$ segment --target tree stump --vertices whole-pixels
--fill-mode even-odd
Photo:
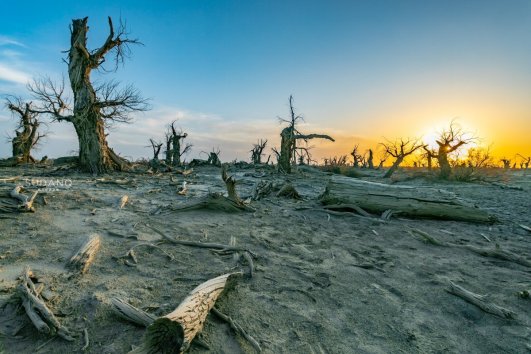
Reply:
[[[226,290],[230,289],[242,277],[242,273],[238,272],[220,276],[204,283],[195,288],[181,303],[173,312],[154,321],[147,329],[143,339],[143,343],[128,354],[180,354],[187,350],[194,337],[202,328],[207,315],[214,305],[218,297]]]

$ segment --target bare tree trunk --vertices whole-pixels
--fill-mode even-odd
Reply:
[[[392,176],[392,175],[403,161],[404,157],[398,157],[391,167],[384,176],[384,178],[388,178]]]
[[[281,148],[280,155],[278,161],[278,168],[280,172],[291,173],[291,159],[293,155],[293,147],[292,134],[293,128],[287,127],[282,130],[281,135]]]
[[[180,166],[181,164],[181,140],[182,136],[178,135],[174,135],[172,139],[173,149],[173,165],[176,166]]]
[[[448,179],[450,176],[452,171],[448,160],[447,149],[443,147],[440,147],[437,157],[439,163],[440,169],[439,178],[444,179]]]
[[[373,153],[372,149],[367,150],[369,151],[369,156],[367,161],[368,163],[368,165],[370,169],[374,169],[373,158]]]

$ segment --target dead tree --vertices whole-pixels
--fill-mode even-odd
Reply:
[[[438,161],[440,169],[439,178],[444,179],[448,179],[450,176],[452,171],[448,156],[457,151],[461,146],[474,142],[478,142],[482,139],[476,135],[478,134],[465,130],[454,118],[448,127],[439,132],[436,132],[438,136],[436,142],[439,146],[438,151],[435,157]]]
[[[279,123],[286,123],[290,124],[281,131],[281,149],[280,153],[275,149],[272,150],[278,155],[278,172],[291,173],[292,164],[296,165],[297,159],[297,150],[305,150],[307,153],[307,148],[301,148],[297,147],[297,141],[302,140],[307,143],[310,140],[315,138],[326,139],[333,141],[336,141],[327,135],[315,134],[302,135],[297,129],[296,126],[300,121],[304,121],[304,116],[295,114],[295,109],[293,105],[293,98],[290,94],[289,101],[290,117],[288,120],[278,117]]]
[[[69,107],[69,102],[64,96],[64,84],[56,85],[48,78],[37,79],[28,86],[34,97],[40,100],[42,106],[38,109],[31,112],[46,113],[51,115],[52,119],[60,122],[65,121],[73,124],[77,134],[79,145],[79,167],[83,170],[95,173],[110,171],[116,168],[123,169],[127,168],[123,160],[114,153],[108,146],[106,139],[105,128],[121,122],[128,123],[133,119],[129,113],[148,110],[147,100],[141,97],[140,93],[131,84],[120,90],[119,82],[113,81],[106,82],[95,89],[90,79],[91,70],[109,71],[102,67],[108,53],[114,53],[114,72],[130,55],[130,44],[142,44],[136,39],[129,39],[125,25],[121,23],[116,33],[111,19],[109,16],[110,33],[106,40],[100,48],[93,50],[87,49],[87,35],[88,29],[87,18],[74,20],[70,26],[71,38],[71,46],[68,53],[68,72],[74,99],[73,107]],[[65,115],[69,111],[72,115]]]
[[[221,167],[221,163],[219,157],[219,156],[221,152],[219,149],[219,147],[217,151],[213,148],[212,152],[208,153],[203,151],[201,152],[204,153],[208,155],[207,164],[210,164],[216,166]]]
[[[189,134],[185,133],[180,127],[178,131],[175,126],[176,121],[173,121],[168,127],[168,131],[166,135],[166,165],[171,166],[180,166],[182,163],[181,159],[183,155],[187,154],[190,152],[193,145],[191,144],[186,144],[182,150],[183,141],[187,136]]]
[[[367,154],[368,152],[367,165],[368,163],[368,168],[373,169],[374,169],[373,158],[373,153],[372,149],[368,149]]]
[[[504,165],[504,169],[509,170],[511,166],[510,167],[511,160],[504,158],[500,159],[500,160],[503,164]]]
[[[253,164],[258,165],[262,164],[261,163],[261,158],[263,154],[263,150],[265,149],[267,142],[267,138],[265,141],[261,140],[259,141],[255,144],[253,144],[253,149],[250,151],[252,155],[251,157]]]
[[[526,158],[520,154],[518,154],[516,155],[522,158],[522,160],[521,167],[522,169],[525,164],[525,168],[528,169],[529,167],[529,165],[531,161],[531,157]]]
[[[406,156],[410,155],[423,146],[418,138],[409,138],[405,142],[403,138],[401,138],[394,141],[387,140],[387,143],[382,143],[378,144],[383,148],[386,155],[390,155],[396,159],[391,167],[384,176],[384,178],[388,178],[392,176],[392,175],[403,161]]]
[[[350,154],[353,158],[353,167],[358,168],[360,164],[359,165],[360,156],[358,153],[359,144],[356,144],[353,149],[351,153]]]
[[[21,98],[16,96],[7,96],[5,105],[11,112],[14,118],[17,119],[17,126],[15,130],[15,137],[9,138],[12,145],[12,157],[21,157],[20,162],[25,163],[31,162],[35,164],[35,160],[31,155],[31,150],[35,148],[41,140],[46,137],[46,133],[36,133],[41,123],[37,118],[39,113],[33,112],[32,107],[32,103],[23,102]]]
[[[433,166],[433,158],[435,158],[438,156],[437,155],[436,151],[430,148],[429,148],[427,144],[424,144],[422,147],[424,151],[423,156],[426,160],[427,162],[427,166],[428,170],[431,170]]]
[[[151,146],[153,150],[153,155],[154,155],[153,159],[149,161],[148,166],[152,168],[155,173],[161,166],[162,165],[159,159],[159,155],[163,144],[155,142],[153,139],[150,139]]]

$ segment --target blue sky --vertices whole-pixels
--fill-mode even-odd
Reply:
[[[427,135],[459,115],[462,125],[477,130],[497,147],[500,154],[531,153],[531,145],[524,131],[531,131],[531,1],[158,1],[99,2],[27,1],[23,3],[3,2],[0,17],[0,94],[17,94],[30,99],[24,84],[35,75],[48,75],[58,80],[66,70],[63,51],[69,49],[69,25],[72,19],[89,17],[88,48],[98,48],[108,36],[107,15],[117,23],[120,17],[126,21],[132,37],[138,37],[145,46],[132,47],[133,57],[116,74],[92,75],[93,80],[118,79],[135,85],[147,97],[152,97],[152,111],[136,115],[136,124],[120,126],[109,135],[109,144],[124,156],[150,157],[151,150],[146,148],[149,138],[163,139],[165,124],[177,117],[182,128],[189,132],[188,142],[195,144],[189,159],[218,146],[222,151],[222,160],[246,159],[253,142],[260,138],[268,138],[271,146],[278,146],[280,128],[275,117],[287,115],[286,99],[293,93],[296,106],[307,119],[300,131],[311,133],[321,132],[331,134],[338,142],[315,142],[315,157],[344,154],[358,141],[363,148],[375,147],[383,136],[391,139],[409,135]],[[37,155],[62,156],[78,148],[75,134],[68,122],[49,125],[53,134]],[[3,109],[0,113],[0,131],[9,133],[14,128],[8,112]],[[10,144],[1,142],[0,156],[10,155]]]

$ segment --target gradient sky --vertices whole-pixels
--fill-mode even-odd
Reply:
[[[512,157],[517,153],[531,154],[531,1],[275,1],[196,1],[73,2],[69,1],[2,1],[0,13],[0,94],[16,94],[30,100],[25,84],[36,75],[48,75],[56,79],[67,73],[63,50],[69,50],[71,20],[88,16],[88,48],[93,49],[102,45],[108,35],[107,17],[126,19],[133,38],[138,37],[145,46],[132,47],[133,57],[115,74],[92,74],[93,80],[118,79],[135,85],[147,97],[151,97],[152,111],[135,115],[135,124],[118,126],[108,137],[109,145],[123,156],[151,157],[151,149],[145,148],[149,138],[163,139],[165,124],[178,117],[180,126],[189,133],[188,142],[195,144],[189,159],[219,146],[222,160],[247,159],[253,142],[260,138],[269,138],[269,147],[279,146],[277,116],[287,117],[287,98],[293,93],[296,106],[307,120],[299,129],[305,133],[326,133],[337,139],[335,143],[315,141],[314,156],[320,159],[326,156],[345,154],[358,142],[362,148],[374,148],[384,138],[423,135],[430,142],[433,130],[449,124],[452,118],[461,116],[460,123],[485,137],[485,145],[493,141],[496,155]],[[77,149],[77,139],[70,123],[52,123],[48,128],[54,133],[36,155],[63,156]],[[0,112],[0,132],[11,133],[15,123],[3,108]],[[10,156],[11,145],[0,140],[0,157]]]

